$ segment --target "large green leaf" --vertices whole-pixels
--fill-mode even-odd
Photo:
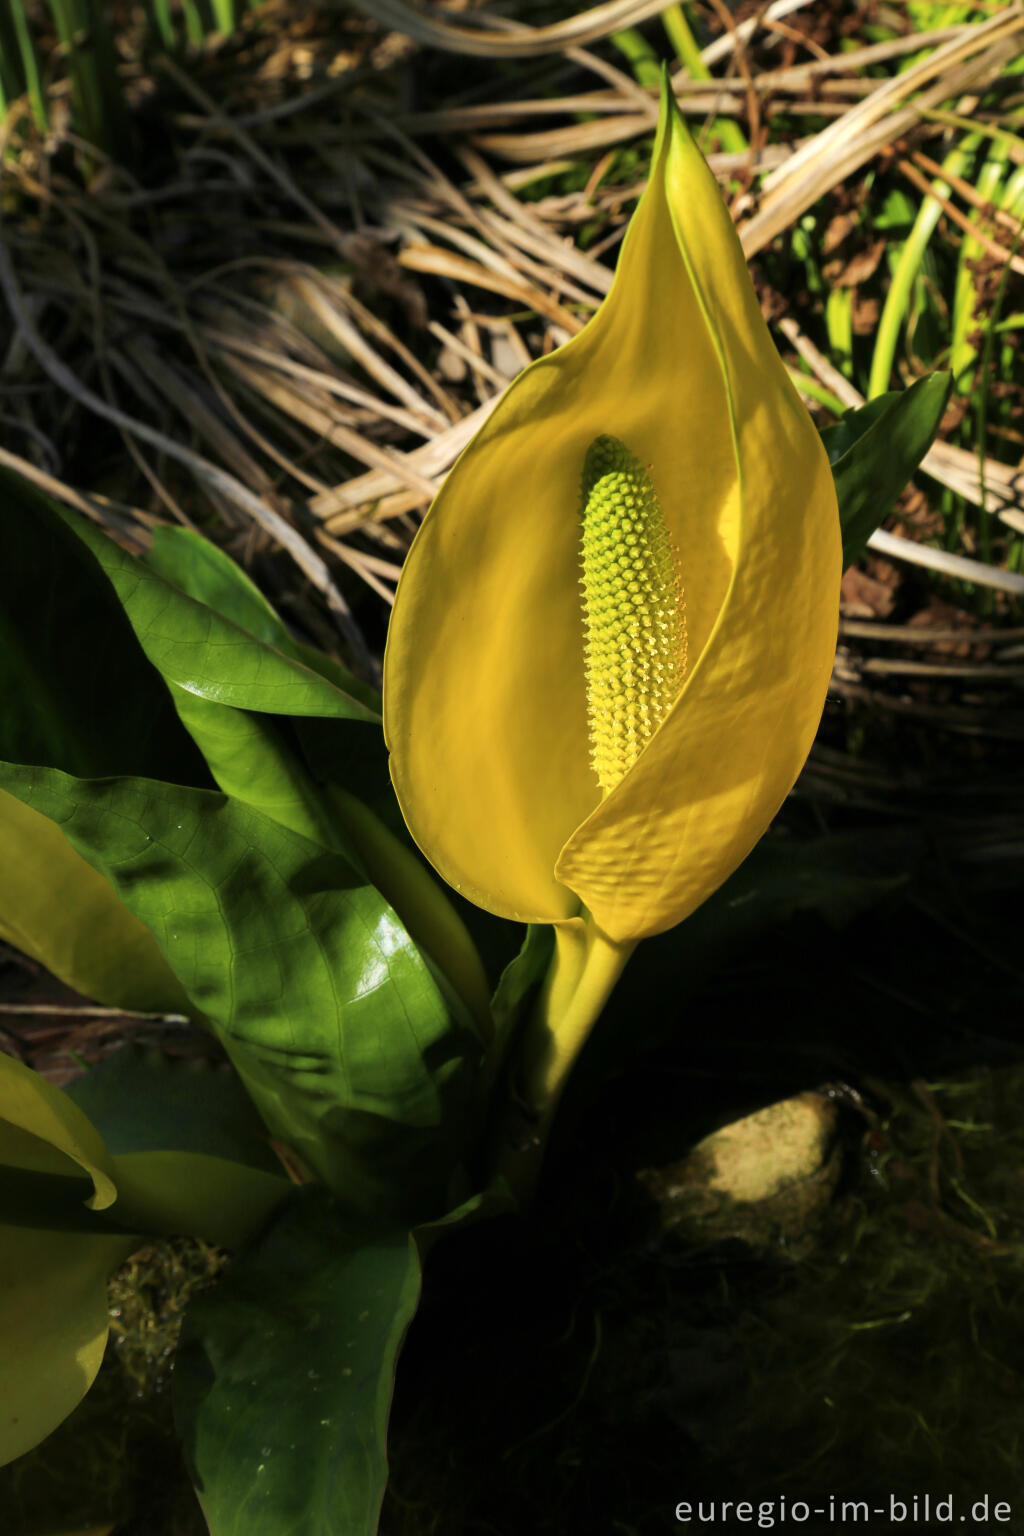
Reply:
[[[889,514],[896,499],[918,467],[939,429],[952,383],[949,373],[934,373],[917,381],[906,391],[891,392],[845,414],[841,421],[820,434],[829,456],[837,493],[842,529],[844,569],[861,555],[870,536]]]
[[[266,1130],[234,1072],[202,1061],[173,1061],[158,1051],[128,1045],[70,1084],[66,1093],[86,1112],[105,1140],[118,1190],[115,1212],[123,1224],[134,1223],[148,1232],[192,1235],[231,1249],[261,1227],[291,1187],[268,1143]]]
[[[359,860],[342,827],[335,824],[282,716],[287,712],[283,699],[272,714],[261,708],[237,708],[171,680],[172,695],[182,721],[199,746],[219,787],[314,841],[342,852],[354,863]],[[179,625],[190,618],[195,604],[201,604],[251,637],[253,654],[263,646],[299,665],[299,676],[305,676],[317,654],[294,641],[276,612],[246,575],[228,556],[197,534],[181,529],[157,528],[146,566],[194,601],[190,608],[179,605],[171,614]],[[380,710],[379,696],[324,657],[311,669],[347,695],[366,704],[374,720]],[[366,711],[359,711],[346,723],[333,716],[319,721],[327,730],[357,737],[380,732],[366,732]]]
[[[400,914],[411,935],[437,963],[485,1029],[489,1023],[486,980],[474,945],[450,900],[409,843],[390,781],[382,732],[333,718],[303,718],[287,723],[276,717],[230,709],[171,685],[180,715],[201,747],[220,788],[313,840],[340,852],[368,877]],[[245,573],[221,550],[188,529],[157,528],[146,564],[185,592],[284,655],[309,666],[378,712],[380,696],[329,658],[295,641],[278,615]]]
[[[159,526],[153,530],[153,544],[144,562],[192,597],[228,619],[264,643],[317,672],[379,715],[381,704],[379,692],[326,655],[294,639],[276,611],[244,571],[218,547],[198,533],[183,528]]]
[[[198,784],[210,782],[201,759],[178,720],[166,687],[142,651],[109,581],[84,543],[74,536],[49,501],[17,477],[0,468],[0,683],[0,759],[55,766],[85,778],[123,772]],[[91,536],[116,550],[101,534]]]
[[[298,1191],[265,1234],[238,1258],[218,1285],[191,1303],[174,1369],[175,1413],[187,1460],[213,1536],[375,1536],[387,1473],[386,1430],[397,1354],[419,1297],[420,1267],[416,1244],[407,1228],[353,1229],[342,1207],[319,1189]]]
[[[111,1161],[101,1136],[81,1108],[39,1074],[7,1055],[0,1054],[0,1164],[8,1171],[20,1169],[44,1175],[69,1176],[82,1184],[82,1202],[95,1211],[107,1210],[117,1199]]]
[[[189,1009],[188,999],[147,928],[118,898],[112,886],[75,851],[54,823],[0,788],[0,937],[43,965],[58,978],[86,996],[111,1006],[141,1011],[183,1012]]]
[[[140,1243],[137,1237],[38,1230],[0,1225],[0,1464],[5,1464],[39,1444],[72,1411],[91,1386],[103,1357],[108,1332],[107,1279]]]
[[[227,1158],[268,1173],[280,1172],[280,1164],[268,1144],[266,1129],[235,1073],[228,1067],[201,1059],[172,1059],[159,1049],[132,1044],[123,1046],[69,1084],[64,1091],[90,1119],[111,1155],[166,1150],[197,1152]]]
[[[133,557],[82,519],[67,513],[68,521],[107,576],[147,657],[167,681],[205,699],[243,709],[274,714],[376,720],[378,713],[315,671],[260,640],[203,603],[194,600],[151,567]]]
[[[403,1216],[428,1214],[442,1200],[479,1051],[470,1016],[440,984],[390,906],[340,856],[321,849],[251,808],[214,793],[132,779],[82,781],[51,770],[5,766],[0,771],[5,787],[56,821],[79,852],[113,883],[122,899],[148,926],[189,996],[219,1034],[270,1129],[354,1206]]]
[[[146,562],[136,560],[78,518],[72,525],[108,576],[149,659],[165,679],[182,723],[197,745],[220,788],[319,844],[353,855],[342,830],[335,829],[304,763],[289,743],[283,717],[309,715],[337,722],[379,722],[376,700],[368,705],[301,659],[284,626],[252,584],[229,559],[197,536],[174,537],[168,530],[156,536],[154,551]]]

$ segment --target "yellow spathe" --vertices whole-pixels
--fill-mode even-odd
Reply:
[[[825,697],[837,629],[841,544],[836,499],[824,450],[771,342],[722,195],[665,91],[649,186],[629,226],[611,293],[580,337],[525,370],[458,461],[417,535],[398,587],[385,658],[384,718],[395,788],[412,835],[439,872],[468,898],[500,915],[525,921],[562,922],[585,909],[614,945],[626,945],[680,922],[722,882],[757,842],[792,786],[809,749]],[[685,593],[686,669],[676,701],[631,767],[603,797],[591,760],[580,580],[580,482],[588,448],[605,434],[615,437],[650,473]]]

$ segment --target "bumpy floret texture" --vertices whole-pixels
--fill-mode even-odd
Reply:
[[[603,794],[609,794],[633,765],[670,710],[682,686],[686,668],[686,634],[684,600],[677,559],[651,478],[643,464],[615,436],[601,435],[592,442],[585,457],[582,481],[582,581],[585,640],[584,651],[591,760]]]

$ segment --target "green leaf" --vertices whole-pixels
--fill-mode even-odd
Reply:
[[[0,1464],[31,1449],[71,1412],[91,1385],[103,1356],[108,1328],[106,1278],[140,1243],[136,1235],[41,1229],[26,1222],[0,1224]],[[38,1189],[49,1183],[51,1199],[60,1200],[56,1186],[63,1182],[66,1206],[98,1222],[100,1212],[109,1209],[116,1196],[110,1160],[98,1134],[81,1110],[45,1079],[11,1058],[0,1054],[0,1154],[5,1192],[27,1193],[35,1176]]]
[[[838,422],[820,430],[821,438],[832,466],[852,449],[861,437],[904,398],[906,391],[894,390],[875,397],[859,406],[847,409]]]
[[[518,1024],[525,1005],[543,979],[553,952],[554,938],[553,929],[548,925],[528,925],[520,951],[506,966],[501,975],[492,1003],[493,1010],[499,1034],[504,1038]]]
[[[119,899],[110,884],[77,854],[54,823],[0,788],[0,939],[12,944],[83,995],[111,1006],[144,1012],[182,1013],[190,1009],[186,994],[165,961],[151,933]]]
[[[486,1039],[492,1034],[487,976],[469,922],[482,914],[443,885],[412,842],[397,803],[388,773],[388,755],[382,732],[349,728],[322,719],[296,721],[296,735],[331,816],[331,823],[343,850],[396,910],[416,943],[429,955],[469,1007]],[[482,928],[485,935],[501,923],[487,914]]]
[[[110,1157],[101,1137],[84,1112],[54,1085],[22,1063],[0,1053],[0,1164],[34,1173],[70,1177],[84,1185],[84,1202],[91,1210],[106,1210],[116,1199]]]
[[[107,1278],[139,1245],[139,1237],[36,1230],[0,1225],[0,1464],[5,1464],[35,1447],[69,1415],[92,1385],[103,1357],[108,1333]]]
[[[271,715],[220,704],[172,683],[171,692],[180,717],[201,751],[216,783],[225,793],[261,811],[283,825],[326,848],[334,848],[355,862],[353,851],[341,828],[333,825],[326,805],[298,755],[291,751],[284,734],[284,722]]]
[[[225,555],[199,536],[181,530],[157,530],[152,555],[138,563],[78,522],[75,526],[107,571],[152,662],[165,677],[181,721],[198,746],[219,788],[321,845],[355,857],[342,828],[335,827],[306,768],[288,740],[285,715],[327,717],[336,730],[342,720],[358,722],[356,730],[378,720],[379,701],[372,694],[369,706],[304,661],[281,620],[244,573]],[[338,667],[343,683],[353,681]]]
[[[940,425],[953,381],[949,373],[934,373],[901,392],[890,392],[845,415],[839,423],[821,433],[829,457],[837,492],[842,529],[844,570],[861,555],[871,534],[881,525],[933,442]]]
[[[425,1262],[435,1244],[444,1237],[485,1220],[516,1212],[518,1208],[517,1199],[504,1176],[498,1175],[483,1189],[468,1197],[443,1216],[432,1221],[418,1224],[413,1230],[421,1261]]]
[[[151,1233],[191,1235],[232,1249],[261,1227],[291,1187],[269,1145],[266,1130],[235,1073],[202,1061],[173,1061],[159,1051],[128,1045],[70,1084],[66,1091],[102,1134],[111,1158],[118,1195],[115,1212],[123,1224]]]
[[[200,1059],[172,1059],[157,1049],[129,1043],[68,1084],[64,1092],[90,1118],[111,1155],[166,1150],[199,1152],[230,1159],[269,1173],[280,1172],[280,1164],[268,1146],[266,1130],[236,1075],[228,1068]]]
[[[123,1225],[151,1235],[194,1237],[230,1250],[238,1247],[262,1228],[293,1187],[287,1178],[261,1171],[231,1160],[194,1152],[153,1151],[118,1155],[111,1159],[119,1191],[114,1213]]]
[[[145,653],[166,681],[202,698],[237,708],[273,714],[378,720],[377,713],[305,665],[294,661],[164,579],[156,570],[132,557],[82,519],[67,513],[68,522],[105,572]]]
[[[190,1305],[174,1374],[175,1417],[189,1467],[213,1536],[375,1536],[387,1474],[386,1432],[396,1358],[419,1298],[420,1266],[415,1242],[406,1229],[353,1230],[340,1206],[319,1189],[299,1190],[264,1235],[237,1258],[221,1282]]]
[[[295,740],[291,723],[278,717],[229,708],[172,684],[172,693],[182,719],[202,750],[220,788],[310,839],[344,854],[356,868],[367,869],[361,851],[362,838],[353,837],[352,816],[341,814],[322,794],[322,776],[310,771],[300,745],[302,728],[315,726],[338,755],[360,761],[369,751],[383,767],[376,788],[394,805],[381,732],[364,730],[364,720],[353,723],[327,718],[295,720],[300,736]],[[202,602],[258,640],[314,671],[379,713],[380,696],[327,657],[295,641],[276,612],[245,573],[221,550],[191,530],[162,527],[155,529],[153,547],[145,563],[197,601]],[[345,787],[359,795],[363,785],[357,772]],[[383,889],[382,881],[374,876],[374,884]]]
[[[0,1158],[0,1226],[66,1233],[81,1233],[101,1236],[115,1234],[136,1235],[139,1229],[132,1223],[119,1221],[108,1211],[96,1212],[85,1204],[91,1187],[87,1181],[69,1176],[35,1172],[7,1164]]]
[[[443,998],[433,973],[390,906],[338,855],[325,851],[248,807],[214,793],[134,779],[81,781],[52,770],[5,766],[0,773],[5,786],[55,820],[78,851],[114,885],[122,900],[146,923],[189,996],[216,1030],[269,1128],[354,1207],[403,1217],[430,1214],[444,1198],[479,1052],[471,1018],[450,994]]]
[[[354,676],[332,658],[294,639],[278,614],[252,580],[225,552],[201,535],[188,529],[158,525],[153,531],[153,545],[144,562],[183,591],[261,641],[318,673],[379,715],[380,695],[371,685]]]
[[[271,715],[233,709],[172,683],[172,693],[181,718],[201,749],[220,788],[269,814],[284,825],[353,859],[353,850],[341,829],[334,826],[309,772],[287,738],[284,723]],[[314,672],[379,714],[380,696],[335,663],[293,640],[282,620],[245,572],[214,544],[190,530],[158,526],[154,531],[153,546],[144,563],[153,571],[260,642]],[[370,734],[359,727],[342,727],[336,718],[319,721],[327,731],[357,738]]]
[[[122,772],[171,778],[184,783],[207,784],[209,779],[199,754],[178,720],[165,685],[144,654],[108,580],[85,544],[74,536],[50,502],[19,478],[0,468],[0,593],[0,759],[54,766],[86,778]],[[117,548],[96,533],[93,538]]]

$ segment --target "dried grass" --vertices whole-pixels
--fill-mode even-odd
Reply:
[[[159,179],[107,163],[86,189],[58,145],[37,140],[15,107],[4,129],[20,150],[4,159],[0,275],[9,324],[0,330],[0,460],[141,547],[159,517],[214,527],[241,558],[261,549],[284,549],[360,664],[372,671],[372,650],[346,597],[352,571],[387,603],[412,531],[454,461],[520,367],[579,331],[609,288],[616,244],[643,184],[625,150],[653,132],[657,100],[613,63],[582,46],[661,8],[650,0],[619,0],[548,28],[515,27],[479,13],[413,12],[398,0],[363,4],[377,24],[340,24],[278,6],[226,43],[133,80],[136,95],[158,101],[168,137]],[[734,183],[733,210],[747,254],[760,252],[822,198],[895,157],[910,176],[933,177],[947,109],[964,114],[1024,49],[1024,5],[1006,5],[985,20],[840,52],[823,50],[812,31],[830,9],[805,0],[779,0],[714,40],[702,57],[725,71],[709,82],[673,77],[678,103],[694,124],[730,117],[759,131],[748,154],[711,154],[712,168]],[[1015,466],[938,443],[925,462],[929,475],[1022,533],[1021,475]],[[412,101],[404,58],[441,68],[415,44],[523,62],[514,75],[483,70],[463,100]],[[872,543],[887,553],[1022,595],[1024,577],[883,532]],[[861,398],[789,318],[778,329],[811,373],[847,405]],[[1019,267],[1017,223],[1003,214],[982,240]],[[950,214],[977,213],[972,187],[950,185]],[[555,179],[584,159],[592,171],[576,191]],[[541,180],[549,191],[524,201],[523,189]],[[813,130],[780,135],[778,120]]]

